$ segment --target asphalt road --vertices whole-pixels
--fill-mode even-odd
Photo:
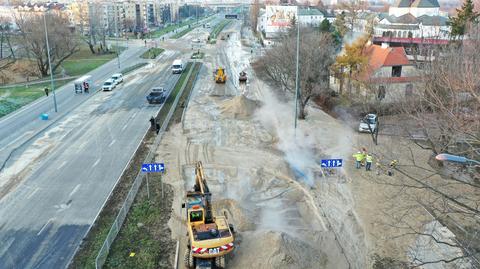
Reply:
[[[148,119],[158,111],[161,106],[147,104],[145,97],[152,86],[163,86],[168,90],[172,89],[180,75],[171,75],[170,66],[177,53],[170,51],[166,51],[148,66],[126,77],[124,83],[111,92],[100,92],[91,96],[74,96],[72,91],[66,90],[59,94],[63,99],[75,98],[73,102],[84,102],[44,131],[16,158],[12,159],[13,164],[5,168],[6,173],[16,166],[22,167],[26,176],[19,176],[20,181],[0,202],[0,268],[65,268],[114,187],[117,180],[149,127]],[[13,135],[31,130],[14,121],[15,115],[6,121],[16,124],[8,128],[21,128],[21,132],[10,131]],[[93,80],[101,80],[101,74],[108,74],[112,73],[110,64]],[[23,165],[22,158],[30,159],[38,154],[37,158]],[[42,110],[38,108],[26,108],[36,114]],[[44,122],[39,122],[32,126],[41,128]],[[134,57],[138,53],[132,53],[131,63],[135,61]],[[50,106],[47,100],[42,106]]]
[[[54,112],[53,93],[47,97],[43,97],[31,104],[26,106],[15,112],[0,119],[0,168],[7,166],[12,162],[8,162],[12,156],[19,153],[21,147],[23,146],[43,129],[47,127],[68,113],[90,97],[92,95],[82,94],[73,94],[73,81],[60,88],[56,92],[56,96],[58,108],[58,113]],[[102,83],[114,73],[126,67],[134,65],[146,60],[138,58],[146,49],[140,42],[135,42],[139,45],[136,45],[131,42],[128,49],[123,52],[120,56],[121,62],[121,69],[118,68],[117,58],[111,61],[89,73],[92,77],[94,89],[100,88]],[[48,113],[51,120],[45,121],[39,120],[42,113]],[[3,185],[0,179],[0,188]],[[0,198],[3,196],[0,190]]]

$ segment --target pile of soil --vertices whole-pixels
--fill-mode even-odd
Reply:
[[[276,268],[280,269],[287,268],[325,268],[327,261],[326,255],[319,250],[302,241],[295,238],[293,236],[283,232],[263,231],[242,233],[242,243],[238,250],[238,254],[249,259],[233,259],[230,265],[233,268],[266,268],[264,269]],[[248,252],[251,255],[241,255],[244,251]]]
[[[256,109],[259,105],[257,101],[249,99],[243,95],[239,95],[241,96],[236,96],[232,99],[225,101],[220,104],[220,110],[223,115],[236,119],[247,119],[251,117],[254,113]]]

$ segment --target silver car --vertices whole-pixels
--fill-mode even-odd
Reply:
[[[358,130],[360,132],[368,132],[368,133],[376,131],[378,119],[376,114],[368,114],[363,118],[361,119]],[[370,129],[369,127],[370,124]]]

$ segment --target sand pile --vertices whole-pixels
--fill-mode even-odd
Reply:
[[[292,236],[282,232],[263,231],[261,232],[242,233],[242,240],[241,245],[238,249],[238,256],[248,257],[248,259],[233,259],[230,268],[262,268],[269,269],[274,268],[281,269],[285,268],[299,269],[316,268],[314,269],[325,268],[327,261],[326,255],[316,248]],[[247,255],[241,252],[246,252],[251,255]]]
[[[255,230],[255,225],[253,217],[254,213],[245,208],[238,202],[232,199],[221,199],[213,201],[213,206],[216,208],[226,212],[228,219],[229,217],[229,222],[233,224],[235,230],[240,232],[244,231]]]
[[[241,96],[236,96],[232,99],[225,101],[220,104],[220,110],[223,115],[236,119],[247,119],[252,116],[256,109],[259,105],[257,101],[249,99],[243,95],[239,95]]]

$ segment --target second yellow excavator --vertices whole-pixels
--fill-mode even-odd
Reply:
[[[225,83],[227,78],[224,68],[219,68],[215,70],[214,74],[214,78],[216,83]]]

